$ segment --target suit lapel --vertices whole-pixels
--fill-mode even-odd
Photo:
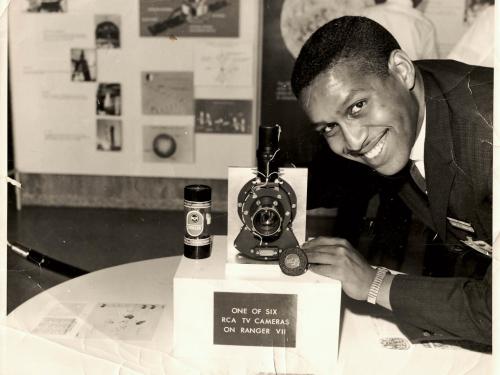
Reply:
[[[426,117],[426,135],[424,153],[424,158],[429,205],[432,215],[434,223],[434,227],[437,231],[442,239],[446,241],[446,219],[450,193],[456,171],[453,161],[454,159],[453,154],[452,137],[450,125],[450,115],[447,100],[440,88],[431,75],[421,70],[424,81],[427,119]]]

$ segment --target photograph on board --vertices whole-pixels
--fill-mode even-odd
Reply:
[[[102,151],[122,151],[122,124],[121,120],[115,119],[97,119],[97,150]]]
[[[95,30],[96,48],[120,48],[120,43],[121,16],[119,15],[95,15]]]
[[[143,162],[177,163],[194,163],[194,135],[192,127],[188,126],[145,126],[143,129]]]
[[[247,134],[251,132],[250,126],[252,117],[252,100],[235,100],[231,99],[227,100],[217,99],[201,99],[195,101],[195,131],[198,133],[224,133]]]
[[[142,72],[142,113],[146,115],[193,115],[193,98],[194,94],[193,79],[193,72]]]
[[[62,13],[67,11],[67,0],[27,0],[27,6],[26,11],[34,13]]]
[[[118,83],[99,83],[96,96],[96,115],[106,115],[117,116],[121,115],[121,85]]]
[[[89,82],[96,81],[97,75],[97,70],[96,53],[95,49],[81,48],[71,48],[71,80],[76,81]]]
[[[140,0],[140,36],[153,36],[200,37],[239,37],[239,0]]]

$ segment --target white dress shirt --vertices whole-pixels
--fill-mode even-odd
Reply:
[[[426,129],[426,115],[424,111],[424,117],[423,122],[412,149],[409,157],[415,164],[415,165],[422,176],[425,180],[424,154],[425,139]]]

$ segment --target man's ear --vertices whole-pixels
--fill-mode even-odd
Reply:
[[[395,76],[406,86],[408,90],[412,90],[415,85],[416,77],[415,68],[411,60],[407,54],[403,51],[399,49],[396,49],[391,52],[388,63],[389,72]]]

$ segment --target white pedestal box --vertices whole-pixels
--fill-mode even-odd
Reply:
[[[309,272],[297,277],[276,273],[272,279],[252,279],[230,278],[225,276],[226,250],[226,236],[214,236],[212,257],[202,260],[182,259],[174,278],[174,320],[173,355],[179,360],[207,374],[292,374],[297,375],[313,374],[318,375],[335,374],[338,350],[341,291],[340,282]]]

